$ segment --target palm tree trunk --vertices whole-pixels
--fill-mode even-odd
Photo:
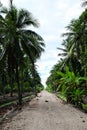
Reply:
[[[22,103],[22,96],[21,89],[19,81],[19,75],[18,68],[18,64],[16,64],[16,80],[18,88],[18,97],[19,105],[23,104]]]
[[[10,94],[11,98],[13,95],[13,82],[11,77],[10,81],[10,85],[11,89]]]
[[[24,86],[23,77],[24,77],[23,68],[21,71],[21,91],[22,95],[24,93],[23,84]]]
[[[30,53],[29,58],[31,60],[32,66],[32,74],[33,78],[34,90],[35,95],[37,96],[36,87],[36,80],[35,76],[36,78],[35,73],[35,68],[34,59],[33,61],[32,57]]]
[[[34,88],[34,92],[37,97],[36,85],[36,81],[35,70],[35,66],[33,61],[32,66],[32,70],[33,78]]]
[[[10,72],[11,70],[9,77],[10,75],[9,79],[10,77],[10,85],[11,89],[10,94],[11,98],[13,96],[13,92],[14,82],[14,78],[13,80],[14,76],[14,72],[12,71],[12,67],[11,69]]]

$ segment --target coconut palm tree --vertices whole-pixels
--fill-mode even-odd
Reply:
[[[19,98],[19,102],[20,104],[22,99],[21,96],[21,90],[19,80],[19,70],[21,58],[22,60],[23,58],[26,53],[29,57],[32,63],[34,63],[35,59],[41,55],[41,53],[44,49],[44,43],[43,39],[40,35],[33,31],[27,27],[33,25],[34,27],[38,27],[38,23],[36,19],[34,19],[31,13],[26,10],[22,9],[18,10],[15,6],[13,6],[12,0],[10,0],[10,5],[8,10],[6,7],[2,7],[0,18],[0,32],[2,32],[3,44],[2,58],[5,57],[7,58],[8,68],[10,74],[11,76],[13,72],[15,69],[16,77],[16,81],[18,85],[18,92]],[[2,15],[3,14],[5,15]]]
[[[86,21],[82,20],[83,17],[84,19],[83,14],[81,19],[81,15],[79,18],[80,19],[72,20],[68,26],[67,27],[68,32],[63,34],[63,36],[67,36],[68,37],[64,40],[63,45],[64,45],[66,49],[64,50],[63,48],[63,51],[67,52],[62,54],[62,55],[66,54],[67,56],[67,60],[70,59],[69,61],[71,62],[71,65],[75,65],[73,64],[76,59],[77,63],[79,63],[80,66],[78,67],[82,68],[80,67],[82,63],[82,54],[84,51],[84,47],[85,43],[83,39],[84,39],[86,33],[85,32],[85,27],[86,27],[84,23]],[[72,67],[75,68],[75,67],[76,66]]]

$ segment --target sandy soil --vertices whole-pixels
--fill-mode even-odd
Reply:
[[[87,114],[84,113],[77,109],[72,107],[72,105],[66,104],[65,104],[53,94],[51,94],[45,91],[42,91],[38,96],[25,106],[21,112],[14,117],[13,117],[11,122],[7,123],[6,124],[4,128],[1,129],[3,130],[87,130]]]

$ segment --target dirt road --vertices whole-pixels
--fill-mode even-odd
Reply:
[[[7,123],[5,127],[1,130],[87,130],[87,114],[84,113],[72,107],[71,105],[62,103],[62,101],[56,97],[56,96],[45,91],[42,91],[39,95],[39,96],[34,99],[25,107],[24,107],[22,111],[13,118],[11,122]]]

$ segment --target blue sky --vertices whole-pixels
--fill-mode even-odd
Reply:
[[[81,6],[82,0],[13,0],[13,3],[19,8],[23,8],[28,10],[32,13],[35,18],[37,18],[40,24],[40,27],[37,29],[31,28],[34,30],[42,36],[45,42],[46,46],[45,51],[42,55],[40,59],[41,60],[38,60],[36,64],[39,66],[37,68],[40,74],[42,81],[42,82],[45,86],[45,82],[47,78],[49,75],[49,73],[52,68],[54,64],[56,64],[60,57],[58,57],[59,50],[58,52],[57,47],[61,47],[62,39],[61,35],[64,31],[65,33],[65,28],[73,18],[78,18],[81,13],[83,9]],[[9,0],[1,0],[2,3],[6,6],[8,6]]]

